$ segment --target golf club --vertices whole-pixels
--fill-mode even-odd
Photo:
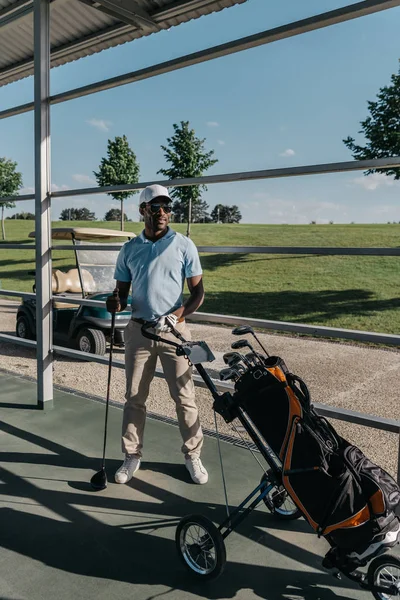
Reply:
[[[107,487],[107,477],[105,467],[105,462],[106,442],[107,436],[108,414],[110,394],[111,373],[115,330],[115,310],[111,314],[111,332],[110,347],[108,371],[108,376],[106,400],[105,422],[104,431],[103,452],[101,469],[92,476],[90,483],[92,488],[96,491],[101,491]],[[114,290],[113,294],[115,298],[118,295],[118,290]]]
[[[260,366],[261,362],[260,359],[260,355],[255,352],[250,352],[245,355],[248,360],[252,362],[254,366]]]
[[[235,352],[228,352],[223,355],[223,359],[225,363],[226,364],[230,366],[234,364],[235,364],[241,360],[240,355],[239,353]]]
[[[233,369],[239,372],[240,376],[241,375],[247,372],[247,371],[246,367],[242,364],[238,364],[234,365]]]
[[[252,345],[246,339],[242,339],[232,343],[231,346],[232,349],[238,349],[242,348],[247,347],[251,350],[253,355],[254,355],[258,358],[259,364],[264,365],[263,359],[262,355],[261,355],[255,351]]]
[[[235,335],[244,335],[248,333],[252,334],[268,358],[270,356],[268,352],[267,351],[254,332],[253,328],[249,326],[242,325],[237,327],[232,330],[232,334]]]
[[[224,368],[219,372],[219,376],[220,380],[225,381],[231,379],[232,379],[236,376],[235,375],[234,371],[230,368]]]
[[[223,358],[225,363],[229,366],[233,366],[242,361],[249,367],[251,367],[252,366],[250,362],[241,354],[237,352],[229,352],[225,354],[224,354]]]
[[[246,368],[241,364],[237,364],[231,368],[234,373],[234,375],[238,380],[245,372],[246,374]]]

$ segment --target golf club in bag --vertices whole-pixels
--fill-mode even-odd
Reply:
[[[92,476],[90,483],[93,490],[98,491],[104,490],[107,486],[107,477],[105,467],[105,463],[106,441],[107,437],[108,415],[109,410],[110,388],[114,341],[115,331],[115,309],[111,314],[111,323],[110,346],[108,370],[107,390],[106,397],[105,423],[104,428],[103,451],[101,469]],[[118,297],[118,291],[114,289],[113,296]]]

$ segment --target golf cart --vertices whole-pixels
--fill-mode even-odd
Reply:
[[[74,297],[103,301],[111,294],[115,286],[114,271],[119,250],[98,251],[90,249],[91,245],[104,245],[105,250],[110,242],[114,245],[122,246],[121,238],[133,238],[136,234],[106,229],[73,227],[52,229],[52,240],[72,240],[75,257],[76,267],[65,272],[53,268],[52,277],[53,311],[53,338],[59,345],[74,346],[81,351],[101,355],[106,353],[106,345],[110,338],[111,316],[105,308],[84,306],[74,303]],[[36,339],[36,298],[28,298],[23,300],[17,311],[16,332],[17,337],[28,339]],[[115,345],[124,346],[124,330],[131,316],[130,309],[116,315],[115,324]],[[56,300],[65,296],[72,301],[67,303]],[[29,237],[35,238],[35,232],[30,232]]]

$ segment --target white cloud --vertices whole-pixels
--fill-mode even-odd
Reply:
[[[30,195],[34,193],[35,191],[34,187],[24,187],[20,189],[19,194],[22,195]]]
[[[207,124],[208,127],[219,127],[219,123],[215,121],[208,121]]]
[[[293,149],[289,148],[290,149],[286,149],[282,154],[281,152],[280,156],[285,157],[290,157],[295,155],[295,151]]]
[[[72,177],[74,180],[80,183],[84,184],[88,184],[92,185],[96,184],[96,181],[88,175],[82,174],[73,174]]]
[[[100,130],[101,131],[105,131],[105,132],[109,131],[110,127],[113,123],[107,120],[93,118],[85,122],[87,122],[90,125]]]
[[[224,146],[225,145],[225,141],[223,140],[217,140],[217,142],[220,146]]]
[[[380,216],[380,215],[384,216],[388,215],[389,217],[391,216],[396,220],[397,220],[400,214],[400,209],[398,206],[390,205],[378,205],[380,206],[376,206],[369,208],[369,213],[372,215],[376,216],[376,215]]]
[[[322,201],[313,198],[297,200],[289,199],[277,198],[266,192],[260,191],[252,194],[251,199],[240,204],[242,215],[247,211],[251,211],[257,208],[260,222],[275,224],[283,223],[308,224],[313,220],[319,223],[329,223],[330,220],[338,220],[341,216],[341,212],[344,208],[339,204],[327,201]],[[251,217],[251,222],[255,222]]]
[[[69,186],[68,186],[64,184],[60,186],[54,183],[52,183],[51,186],[51,191],[54,192],[66,190],[70,189]]]
[[[391,186],[395,184],[395,180],[381,173],[374,173],[367,176],[363,176],[357,177],[352,180],[352,183],[360,186],[367,190],[372,191],[379,187],[386,186]]]

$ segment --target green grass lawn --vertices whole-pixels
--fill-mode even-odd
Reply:
[[[202,311],[276,320],[318,324],[328,326],[398,334],[400,329],[400,257],[361,257],[294,255],[203,254],[202,258],[206,296]],[[400,243],[400,224],[386,225],[239,225],[193,224],[192,239],[198,245],[224,245],[376,247],[398,247]],[[0,271],[1,287],[18,291],[32,291],[34,260],[34,251],[2,250],[0,258]],[[25,243],[29,241],[28,234],[35,227],[32,221],[10,221],[6,222],[7,242]],[[53,267],[61,269],[72,267],[75,263],[71,252],[53,251]],[[74,226],[119,228],[119,223],[73,222]],[[126,223],[126,229],[138,233],[143,229],[141,223]],[[182,233],[186,231],[185,225],[177,224],[173,227]],[[54,222],[53,227],[68,226],[70,223]]]

